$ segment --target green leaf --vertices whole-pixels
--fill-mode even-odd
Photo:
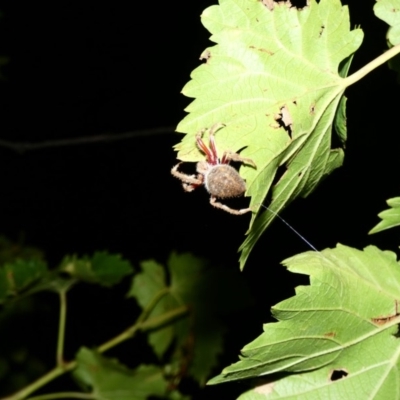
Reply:
[[[142,272],[135,275],[129,295],[136,298],[140,306],[144,309],[149,305],[154,298],[158,298],[164,294],[168,294],[168,290],[164,266],[152,260],[145,261],[140,264]],[[174,338],[174,326],[167,326],[162,329],[154,331],[149,333],[148,338],[149,343],[158,357],[161,358],[172,342]],[[156,303],[150,314],[151,317],[159,316],[178,306],[178,302],[170,296],[166,296]]]
[[[173,253],[167,263],[167,275],[163,266],[153,261],[147,261],[141,264],[142,271],[133,278],[132,287],[129,295],[134,296],[143,309],[147,309],[151,305],[155,308],[149,313],[149,318],[160,315],[183,305],[188,306],[191,312],[188,318],[178,320],[169,325],[149,333],[149,342],[158,356],[162,357],[173,342],[173,359],[170,364],[171,374],[179,374],[182,369],[187,367],[188,374],[203,384],[216,364],[218,354],[222,351],[225,328],[221,321],[221,315],[243,308],[249,304],[249,296],[244,287],[238,274],[234,271],[211,267],[205,260],[197,258],[190,254],[177,254]],[[154,298],[158,301],[154,307]],[[166,274],[170,279],[167,283]]]
[[[334,121],[334,127],[335,131],[339,138],[344,148],[347,140],[347,127],[346,108],[347,98],[343,95],[340,100],[336,113]],[[347,76],[349,71],[350,67],[354,54],[351,55],[351,56],[344,60],[341,64],[339,68],[339,75],[343,78]],[[341,159],[339,164],[331,169],[331,170],[335,169],[341,166]]]
[[[163,396],[167,393],[168,383],[164,378],[160,367],[148,365],[142,365],[134,370],[130,370],[115,360],[106,358],[99,354],[86,348],[81,348],[77,355],[78,366],[73,373],[75,378],[87,389],[91,388],[94,399],[105,400],[145,400],[152,396]]]
[[[387,36],[388,46],[391,47],[395,45],[400,43],[400,0],[379,0],[374,7],[374,11],[376,16],[384,21],[390,26],[388,30]],[[397,72],[397,80],[400,84],[400,54],[388,60],[389,68]]]
[[[382,220],[375,227],[369,231],[369,234],[373,234],[381,231],[395,227],[400,225],[400,197],[387,200],[387,203],[391,208],[380,213],[378,215]]]
[[[85,256],[79,259],[76,255],[70,256],[66,256],[60,264],[59,269],[62,272],[67,273],[72,277],[86,282],[99,284],[105,286],[112,286],[118,283],[126,276],[132,273],[133,269],[129,261],[122,259],[120,255],[116,254],[109,254],[106,252],[97,252],[91,257]]]
[[[383,251],[371,246],[361,251],[340,245],[334,249],[328,249],[321,252],[307,252],[283,261],[290,271],[310,275],[310,285],[297,287],[295,296],[284,301],[273,307],[273,315],[279,322],[264,325],[264,332],[256,339],[244,347],[240,361],[224,369],[222,374],[210,380],[212,384],[252,377],[270,375],[270,386],[256,389],[242,399],[281,398],[329,398],[352,399],[368,398],[394,399],[400,396],[398,382],[400,354],[400,344],[396,336],[400,317],[398,313],[398,300],[400,296],[400,266],[394,253]],[[338,380],[331,380],[333,371],[345,371],[347,376]]]
[[[240,262],[243,267],[251,250],[262,233],[276,216],[268,210],[256,217],[268,193],[272,188],[272,201],[269,207],[277,214],[298,196],[305,197],[313,191],[323,177],[342,164],[344,154],[342,149],[331,149],[332,124],[347,82],[338,72],[342,62],[350,57],[362,43],[363,33],[358,29],[350,31],[348,7],[343,7],[339,0],[310,1],[310,6],[303,9],[289,8],[284,2],[276,4],[272,12],[258,0],[220,0],[220,5],[207,8],[202,15],[202,22],[212,34],[211,40],[219,44],[203,52],[206,62],[193,71],[190,82],[183,89],[183,94],[196,99],[185,109],[190,113],[178,124],[177,131],[187,134],[177,146],[179,160],[192,162],[201,160],[205,157],[196,146],[195,135],[199,130],[210,127],[216,123],[224,123],[226,127],[218,131],[215,138],[220,155],[224,151],[241,151],[241,155],[254,161],[258,168],[245,165],[241,166],[240,173],[247,183],[246,196],[251,196],[251,206],[254,211],[247,238],[240,248],[242,252]],[[339,122],[343,120],[344,106],[342,102]],[[282,166],[286,166],[282,176],[278,170]],[[346,137],[341,129],[340,137],[343,142]]]
[[[179,346],[176,350],[176,356],[178,360],[185,357],[190,360],[188,373],[201,384],[205,383],[212,369],[217,363],[217,358],[223,349],[223,336],[226,331],[225,327],[217,317],[220,303],[212,286],[213,280],[217,278],[217,268],[212,268],[202,259],[197,258],[189,254],[178,255],[173,253],[168,262],[168,266],[171,276],[171,293],[174,298],[183,300],[192,309],[192,318],[187,319],[176,329],[176,335]],[[229,291],[219,292],[222,298],[226,295],[233,296]]]
[[[44,277],[47,276],[47,266],[45,262],[41,260],[33,258],[34,259],[18,259],[11,263],[7,263],[0,268],[0,303],[2,303],[8,298],[16,296],[27,290],[32,289],[32,285],[39,284]]]
[[[396,45],[400,43],[400,0],[379,0],[374,6],[374,12],[376,16],[387,23],[390,27],[387,34],[387,39],[391,46]]]
[[[348,375],[332,382],[331,377],[333,372],[332,368],[327,367],[308,373],[307,372],[288,376],[283,379],[270,383],[259,385],[253,389],[246,392],[239,396],[238,400],[263,400],[270,399],[315,400],[328,399],[353,400],[353,399],[362,400],[371,399],[378,400],[399,399],[398,382],[396,375],[391,370],[383,383],[379,381],[379,375],[384,375],[384,369],[390,370],[389,360],[388,364],[373,366],[370,370],[369,368],[363,369],[359,364],[353,378]],[[346,374],[346,372],[339,369],[336,372],[339,378],[342,373]],[[393,357],[393,362],[396,362],[397,355]],[[362,381],[362,387],[357,385]],[[358,373],[362,375],[359,377],[355,376]],[[377,370],[381,367],[381,371]]]

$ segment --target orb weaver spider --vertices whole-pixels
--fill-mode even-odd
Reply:
[[[210,127],[209,136],[209,146],[207,147],[202,138],[207,129],[200,130],[196,135],[196,143],[201,152],[205,154],[206,159],[197,163],[196,167],[197,175],[188,175],[178,170],[181,162],[174,166],[171,171],[172,175],[181,180],[185,191],[190,192],[203,184],[210,195],[210,204],[215,207],[235,215],[241,215],[252,211],[251,207],[242,209],[234,209],[216,200],[242,196],[246,190],[246,183],[240,176],[237,170],[230,165],[230,161],[235,161],[244,163],[252,166],[256,169],[256,165],[251,159],[242,157],[236,153],[225,151],[221,158],[218,156],[214,136],[217,131],[226,125],[218,123]]]

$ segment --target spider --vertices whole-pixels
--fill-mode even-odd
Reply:
[[[197,175],[187,175],[177,170],[181,162],[174,166],[171,171],[172,175],[181,180],[185,191],[190,192],[203,184],[210,195],[210,204],[215,207],[235,215],[241,215],[251,211],[251,208],[239,209],[239,210],[231,208],[216,199],[222,199],[242,196],[246,190],[246,183],[240,176],[237,170],[228,164],[231,161],[236,161],[248,164],[256,168],[255,163],[250,159],[241,157],[239,154],[231,152],[224,152],[221,158],[218,157],[214,136],[219,129],[226,125],[218,123],[210,127],[209,136],[209,147],[206,146],[202,139],[204,133],[207,129],[200,130],[196,135],[196,143],[201,152],[205,154],[206,160],[198,162],[196,167]]]

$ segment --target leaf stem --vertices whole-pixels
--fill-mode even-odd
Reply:
[[[47,373],[32,383],[21,390],[10,396],[1,400],[19,400],[24,399],[32,393],[48,383],[68,371],[74,368],[76,365],[75,361],[67,364],[63,367],[61,366],[57,366]],[[70,366],[74,363],[75,365]]]
[[[66,294],[67,290],[63,289],[58,291],[60,303],[60,309],[59,324],[58,335],[56,355],[56,366],[64,366],[64,358],[63,358],[65,338],[66,317],[67,311],[67,305]]]
[[[399,44],[391,48],[381,55],[373,60],[351,75],[343,79],[343,82],[346,88],[347,87],[355,83],[361,79],[369,73],[395,56],[400,53],[400,44]]]
[[[157,328],[162,326],[184,315],[188,310],[186,306],[182,306],[175,309],[169,311],[161,315],[154,317],[143,322],[140,322],[130,327],[115,337],[99,346],[96,350],[102,353],[117,345],[134,336],[138,330],[145,331]]]
[[[59,393],[55,393],[51,394],[41,395],[33,397],[30,397],[29,400],[42,400],[63,399],[95,399],[95,397],[93,394],[77,392],[61,392]]]
[[[145,320],[160,298],[168,292],[164,290],[159,292],[142,312],[135,323],[120,334],[99,346],[97,350],[100,354],[131,338],[140,330],[145,331],[158,328],[186,314],[188,310],[187,306],[181,306],[171,310],[161,315]],[[34,382],[24,388],[18,392],[8,397],[1,399],[4,400],[20,400],[24,399],[32,393],[56,378],[76,368],[77,366],[77,360],[72,361],[67,363],[57,364],[57,366]],[[34,399],[37,400],[46,398],[41,396]],[[66,398],[64,397],[51,397],[52,398]],[[80,397],[83,398],[93,398],[91,397]],[[60,396],[63,394],[59,393]]]

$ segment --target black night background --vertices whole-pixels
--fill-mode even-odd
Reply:
[[[10,59],[1,69],[0,96],[1,133],[0,138],[0,233],[15,241],[21,240],[44,251],[50,265],[56,266],[65,254],[90,254],[99,249],[120,253],[137,267],[141,260],[154,258],[164,263],[171,251],[190,252],[231,269],[239,269],[237,248],[242,244],[250,215],[233,216],[209,206],[209,194],[202,188],[192,193],[184,193],[180,182],[171,176],[170,170],[177,160],[172,146],[182,138],[174,130],[190,100],[179,93],[200,61],[199,56],[209,43],[209,34],[200,22],[200,13],[213,1],[184,2],[33,3],[4,2],[0,7],[0,55]],[[399,242],[394,230],[369,237],[367,233],[378,221],[377,214],[386,208],[385,200],[400,195],[398,143],[398,87],[395,73],[384,65],[347,90],[348,139],[344,166],[329,176],[310,197],[293,202],[281,215],[318,249],[335,246],[338,242],[360,248],[372,243],[383,249],[395,250]],[[234,331],[227,336],[227,353],[222,357],[219,369],[237,359],[240,348],[260,333],[262,324],[270,320],[270,306],[294,294],[294,286],[307,283],[306,277],[290,275],[278,262],[310,248],[280,221],[276,220],[260,239],[242,274],[255,299],[254,307],[243,314]],[[67,355],[72,356],[81,343],[94,346],[121,331],[136,311],[124,298],[125,286],[113,290],[78,288],[72,293],[67,326]],[[365,34],[364,42],[353,61],[350,71],[355,71],[386,50],[386,25],[372,14],[373,1],[350,1],[351,25],[360,25]],[[52,365],[57,321],[48,317],[58,310],[50,295],[44,295],[45,311],[18,321],[18,340],[26,340],[29,350],[41,342],[39,357]],[[207,398],[217,392],[230,399],[243,390],[235,385],[196,390],[196,398]],[[123,362],[139,357],[137,344],[126,343],[107,354],[116,357],[124,356]],[[61,378],[47,388],[51,391],[74,386],[67,378]],[[75,139],[108,135],[108,140],[89,140],[76,144]],[[124,133],[131,133],[127,139],[114,140]]]

